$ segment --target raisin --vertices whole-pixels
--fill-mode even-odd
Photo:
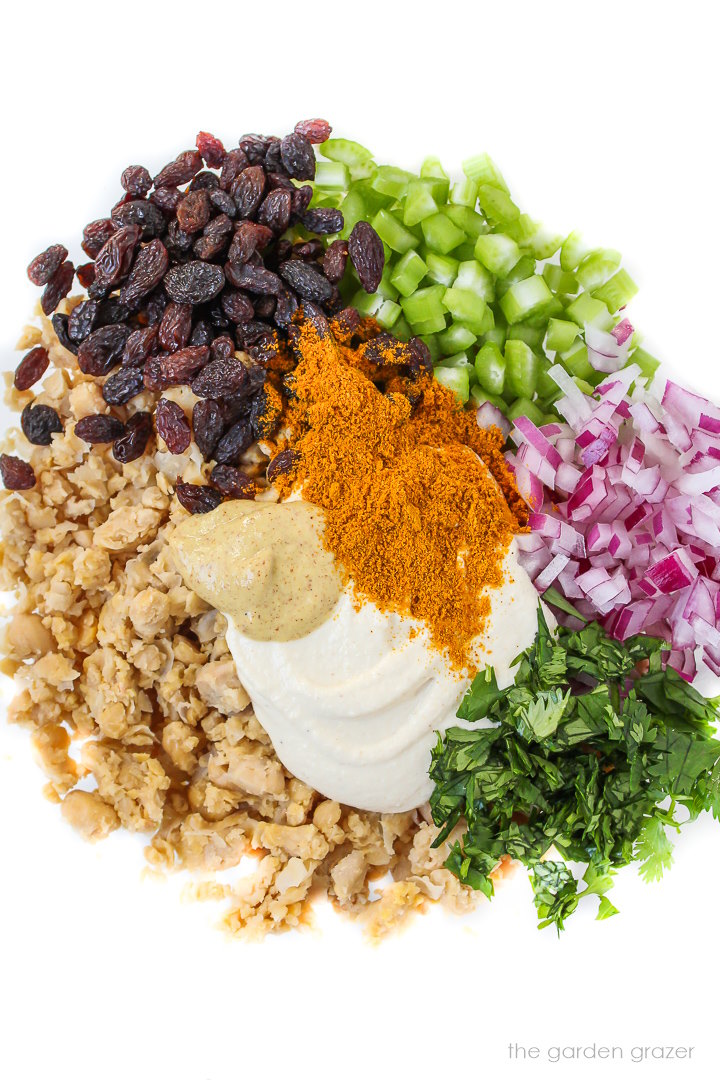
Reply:
[[[126,192],[136,196],[145,197],[152,187],[152,178],[148,170],[143,166],[128,166],[123,172],[121,178],[121,185]]]
[[[298,308],[298,301],[294,294],[289,290],[285,289],[282,294],[278,297],[274,314],[274,321],[277,326],[284,328],[288,326]]]
[[[248,218],[254,215],[260,205],[264,193],[266,180],[264,170],[259,166],[251,166],[241,172],[232,185],[230,191],[236,205],[238,215],[242,218]]]
[[[63,245],[58,244],[50,246],[32,260],[27,269],[27,276],[33,284],[39,287],[45,286],[50,280],[60,267],[67,257],[68,251]]]
[[[220,178],[220,188],[226,192],[229,191],[233,183],[237,178],[251,163],[248,157],[240,146],[227,152],[222,167]]]
[[[100,301],[97,311],[97,327],[123,323],[129,319],[130,313],[129,309],[120,303],[116,297],[110,297]]]
[[[426,343],[420,337],[412,337],[408,343],[411,353],[408,365],[412,374],[417,377],[423,374],[432,374],[433,367],[430,350]]]
[[[162,284],[147,297],[144,303],[144,313],[149,325],[159,324],[169,302],[169,299]]]
[[[239,141],[239,146],[251,164],[259,164],[263,162],[270,142],[268,138],[254,134],[249,134],[243,136]]]
[[[112,214],[112,220],[119,226],[125,227],[135,225],[141,227],[143,240],[149,240],[159,236],[165,231],[166,225],[165,215],[160,207],[148,200],[131,200],[113,209]]]
[[[190,346],[211,346],[214,338],[214,332],[212,327],[208,322],[201,320],[193,328],[189,341]]]
[[[41,346],[36,346],[25,355],[16,368],[14,376],[14,384],[16,389],[20,391],[27,390],[38,381],[47,369],[49,362],[49,357],[46,349]]]
[[[299,258],[305,261],[315,261],[324,254],[324,245],[319,239],[313,239],[299,242],[292,246],[291,258]]]
[[[88,263],[82,264],[76,268],[76,275],[80,284],[83,288],[87,289],[93,284],[95,277],[95,270],[94,263],[90,262]]]
[[[77,437],[92,445],[114,442],[122,436],[125,430],[123,423],[116,417],[106,414],[93,414],[84,417],[76,422],[74,432]]]
[[[27,405],[23,410],[21,416],[21,426],[26,439],[35,445],[47,446],[51,444],[53,434],[63,432],[62,422],[56,410],[49,406],[40,404],[35,406]]]
[[[225,214],[220,214],[210,221],[203,230],[203,235],[196,240],[193,246],[194,253],[202,260],[209,261],[217,257],[223,253],[229,242],[233,227],[231,219]]]
[[[0,457],[0,474],[5,488],[9,490],[26,490],[35,486],[36,478],[33,470],[29,463],[15,456],[2,453]]]
[[[195,347],[191,346],[160,356],[159,370],[165,387],[190,383],[194,376],[208,363],[210,356],[210,349],[208,345]]]
[[[348,345],[360,322],[360,316],[356,309],[352,308],[345,308],[335,315],[330,325],[333,335],[341,344]]]
[[[197,397],[218,399],[227,395],[236,394],[242,390],[248,383],[248,372],[242,362],[234,357],[220,357],[212,361],[197,374],[191,383],[191,389]]]
[[[255,481],[240,469],[227,465],[216,465],[213,469],[209,478],[211,485],[221,492],[225,496],[234,498],[253,499],[257,489]]]
[[[154,391],[160,391],[166,389],[164,378],[162,373],[160,357],[156,356],[150,356],[146,361],[144,365],[144,384],[146,389]]]
[[[221,168],[225,157],[225,150],[222,142],[210,133],[201,131],[197,134],[196,145],[198,150],[207,165],[211,168]]]
[[[164,441],[169,451],[174,454],[180,454],[189,448],[191,437],[191,429],[183,409],[175,402],[161,397],[157,404],[155,415],[155,422],[157,433]]]
[[[268,333],[268,329],[267,325],[257,320],[251,320],[250,322],[238,325],[236,329],[236,337],[239,347],[244,348],[255,343],[262,337]]]
[[[243,292],[227,289],[221,294],[221,302],[223,310],[232,323],[236,323],[247,322],[253,318],[254,310],[252,303]]]
[[[169,263],[169,256],[166,248],[160,239],[155,239],[141,248],[136,258],[125,284],[120,293],[120,302],[132,308],[136,306],[141,299],[155,288],[163,278],[168,269]]]
[[[230,218],[234,218],[237,211],[235,203],[230,194],[224,190],[214,190],[209,192],[209,198],[213,207]]]
[[[269,463],[266,470],[266,477],[269,483],[274,483],[277,477],[292,470],[298,460],[299,456],[297,452],[291,449],[287,449],[280,452],[273,457]]]
[[[287,190],[277,189],[270,192],[263,201],[258,210],[257,219],[260,224],[264,224],[278,234],[283,233],[288,227],[290,220],[292,201],[291,192]]]
[[[284,288],[282,281],[277,275],[261,266],[249,264],[237,266],[229,262],[225,266],[226,275],[231,284],[238,288],[262,295],[269,295],[279,296]]]
[[[182,506],[192,514],[201,513],[207,513],[215,509],[222,502],[222,496],[220,492],[208,486],[179,482],[176,487],[176,495]]]
[[[220,293],[225,283],[225,276],[221,267],[214,264],[197,261],[192,261],[182,265],[173,267],[169,270],[164,279],[165,288],[171,298],[178,303],[198,304],[208,302]]]
[[[221,335],[214,340],[211,349],[211,354],[212,360],[223,359],[229,359],[234,356],[235,350],[235,346],[232,338],[228,335]]]
[[[118,284],[129,272],[135,248],[140,239],[141,229],[136,223],[125,227],[121,228],[110,237],[98,254],[95,263],[95,280],[89,291],[93,297],[101,296]]]
[[[112,454],[119,463],[128,463],[142,456],[146,450],[148,442],[153,430],[152,419],[148,412],[139,412],[132,415],[126,423],[124,433],[113,443]]]
[[[83,373],[96,376],[107,375],[111,369],[119,363],[124,351],[125,346],[131,333],[131,327],[121,324],[112,324],[97,329],[82,341],[78,350],[78,365]]]
[[[314,180],[316,166],[315,155],[309,140],[305,135],[295,132],[280,140],[280,154],[283,166],[291,177],[301,180]]]
[[[125,404],[144,390],[143,371],[137,367],[124,367],[108,377],[102,388],[102,395],[108,405],[115,406]]]
[[[69,320],[68,315],[55,313],[52,316],[51,322],[57,338],[60,344],[69,351],[76,355],[78,350],[77,344],[73,341],[68,332]]]
[[[179,154],[174,161],[165,166],[154,178],[155,188],[170,187],[176,187],[188,183],[203,166],[202,156],[197,151],[189,150]]]
[[[110,238],[116,231],[116,227],[112,219],[104,218],[89,223],[83,230],[83,239],[81,245],[84,252],[92,259],[96,259],[99,253]]]
[[[295,188],[293,182],[283,173],[266,172],[266,176],[267,186],[270,191],[278,189],[282,189],[288,191],[291,195]]]
[[[281,140],[274,136],[268,137],[268,146],[265,154],[264,167],[266,172],[278,174],[287,172],[281,156]]]
[[[176,210],[184,194],[176,187],[162,187],[152,192],[149,197],[149,201],[158,207],[166,214],[173,214]]]
[[[269,319],[274,315],[276,304],[276,298],[270,295],[264,295],[257,298],[254,305],[254,314],[261,320]]]
[[[321,207],[307,210],[304,214],[300,215],[301,224],[309,231],[321,235],[337,233],[343,229],[344,221],[342,211],[338,209]]]
[[[203,190],[192,190],[182,199],[177,208],[177,217],[178,223],[184,232],[192,234],[202,230],[210,219],[211,206],[207,192]]]
[[[380,238],[374,229],[368,222],[358,221],[353,228],[348,241],[349,256],[364,290],[369,293],[375,292],[379,285],[384,267],[385,260],[384,249]]]
[[[312,199],[313,191],[312,187],[307,186],[296,187],[292,194],[292,214],[300,216],[306,212]]]
[[[158,329],[157,324],[135,330],[128,337],[124,347],[121,362],[124,367],[133,367],[142,365],[149,356],[156,351],[158,343]]]
[[[325,142],[330,136],[332,129],[329,123],[323,119],[316,118],[298,122],[295,126],[294,131],[303,136],[311,143],[318,144]]]
[[[209,192],[219,187],[219,179],[215,173],[207,171],[200,171],[192,180],[188,188],[188,192],[201,191]]]
[[[254,438],[251,425],[248,419],[244,418],[232,425],[219,441],[215,450],[215,459],[218,464],[231,465],[237,465],[242,454],[252,445]]]
[[[297,260],[291,260],[282,264],[279,269],[282,277],[301,298],[321,305],[333,297],[335,288],[320,272],[314,265]]]
[[[215,448],[225,429],[225,413],[222,405],[218,402],[211,399],[197,401],[193,407],[192,420],[192,426],[196,444],[205,460],[211,460]]]
[[[99,304],[97,300],[86,300],[74,307],[68,318],[68,332],[73,341],[80,343],[97,327]]]
[[[341,239],[337,239],[330,244],[324,255],[322,265],[324,274],[331,283],[336,284],[341,280],[345,272],[348,256],[348,245],[347,241]]]
[[[172,256],[176,261],[181,262],[185,260],[181,257],[187,252],[189,252],[193,244],[193,236],[181,229],[176,219],[173,219],[168,226],[166,244]]]
[[[228,260],[232,263],[239,266],[248,262],[257,250],[261,250],[272,240],[273,236],[272,230],[265,225],[247,221],[243,221],[236,228],[228,255]]]
[[[59,267],[45,287],[41,297],[41,306],[45,315],[50,315],[55,309],[61,300],[67,296],[71,288],[74,276],[74,266],[72,262],[66,261]]]

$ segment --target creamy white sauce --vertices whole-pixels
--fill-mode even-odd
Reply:
[[[382,612],[368,601],[357,611],[349,591],[345,590],[329,618],[305,637],[288,641],[258,641],[240,632],[229,618],[227,639],[240,679],[250,695],[257,718],[270,736],[277,755],[288,770],[326,796],[362,809],[381,812],[401,812],[425,803],[433,788],[428,773],[436,732],[460,724],[455,714],[470,681],[458,675],[430,644],[428,632],[420,621]],[[501,689],[513,684],[512,661],[533,642],[537,631],[537,594],[526,572],[519,566],[514,543],[504,562],[504,585],[490,592],[491,611],[481,640],[475,641],[477,666],[493,665]]]

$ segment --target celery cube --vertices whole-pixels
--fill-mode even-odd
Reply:
[[[464,323],[475,333],[483,333],[486,327],[486,316],[487,306],[485,301],[473,291],[454,286],[444,291],[443,304],[453,318]]]
[[[319,153],[326,158],[350,166],[362,164],[372,158],[372,153],[360,144],[351,140],[343,139],[330,139],[318,146]]]
[[[469,375],[468,369],[464,368],[446,367],[439,365],[434,368],[435,377],[439,383],[454,393],[464,405],[470,397]]]
[[[438,284],[448,287],[453,284],[457,275],[459,266],[458,260],[448,256],[439,255],[433,252],[427,252],[424,259],[428,269],[428,277],[433,281]]]
[[[421,180],[412,180],[408,185],[404,208],[403,221],[406,226],[413,226],[418,224],[426,218],[436,213],[438,208],[428,185]]]
[[[462,170],[467,178],[474,181],[479,185],[491,184],[509,194],[509,190],[499,170],[488,154],[482,153],[462,161]]]
[[[436,213],[424,219],[421,224],[426,245],[430,250],[443,255],[447,254],[465,240],[465,234],[447,217],[441,213]]]
[[[509,237],[501,234],[487,234],[478,236],[474,250],[476,258],[493,274],[500,277],[505,277],[521,258],[521,252],[517,243]]]
[[[500,306],[509,324],[515,323],[524,319],[529,315],[536,312],[554,299],[543,278],[537,274],[512,284],[500,301]]]
[[[492,342],[486,342],[477,353],[475,360],[475,369],[480,386],[489,393],[499,395],[503,392],[505,380],[506,364],[505,360],[498,345]]]
[[[380,209],[371,222],[378,235],[392,250],[402,253],[416,247],[416,238],[404,226],[400,221],[385,209]]]
[[[579,332],[579,328],[575,323],[562,319],[551,318],[548,323],[546,343],[547,350],[563,352],[569,350],[576,338]]]
[[[413,293],[427,273],[428,269],[426,264],[415,250],[410,250],[403,255],[392,271],[390,280],[400,294],[407,297]]]
[[[602,328],[608,330],[612,327],[613,322],[604,303],[600,300],[593,297],[587,293],[583,292],[565,308],[565,314],[582,328],[589,322]]]
[[[494,284],[494,279],[487,269],[475,259],[460,262],[456,279],[454,283],[457,287],[473,291],[485,301],[489,302],[495,299]]]

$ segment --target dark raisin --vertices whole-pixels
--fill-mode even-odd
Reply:
[[[97,311],[97,327],[126,322],[130,316],[130,312],[128,308],[121,304],[117,298],[112,296],[100,301]]]
[[[135,224],[142,229],[142,240],[149,240],[159,236],[166,230],[166,220],[162,209],[152,202],[147,200],[131,200],[112,210],[112,219],[117,225],[127,227]]]
[[[136,258],[129,275],[119,295],[120,302],[131,308],[136,307],[140,300],[154,289],[164,277],[169,265],[169,256],[166,248],[160,239],[155,239],[141,248]]]
[[[291,449],[287,449],[280,452],[273,457],[269,463],[266,470],[266,477],[269,483],[273,483],[280,475],[291,471],[298,461],[299,457],[297,452]]]
[[[319,239],[311,239],[307,241],[302,241],[294,244],[291,254],[291,258],[298,258],[308,262],[314,262],[324,254],[324,245]]]
[[[165,383],[162,373],[160,357],[156,356],[150,356],[146,361],[144,365],[144,384],[147,390],[160,391],[166,389]]]
[[[15,388],[20,391],[26,391],[39,380],[47,369],[49,362],[49,357],[46,349],[41,346],[37,346],[26,354],[15,369],[14,380]]]
[[[219,441],[215,450],[215,459],[219,464],[238,465],[241,456],[252,444],[254,440],[251,424],[247,418],[243,418],[232,425]]]
[[[239,266],[248,262],[257,250],[261,250],[272,240],[273,236],[272,230],[265,225],[247,221],[243,221],[236,228],[228,255],[228,261]]]
[[[295,186],[290,178],[284,174],[275,173],[266,171],[266,175],[267,187],[270,191],[278,189],[282,189],[287,191],[291,194],[295,191]]]
[[[90,262],[88,263],[82,264],[76,268],[76,275],[81,286],[86,289],[90,287],[93,283],[95,278],[95,270],[94,263]]]
[[[300,215],[301,224],[309,231],[321,235],[325,235],[339,232],[343,229],[344,223],[342,211],[338,209],[321,207],[307,210],[304,214]]]
[[[188,343],[192,346],[212,345],[214,337],[213,329],[208,322],[201,320],[194,326]]]
[[[116,417],[106,414],[93,414],[84,417],[76,422],[74,432],[77,437],[92,445],[114,442],[122,436],[125,430],[123,423]]]
[[[74,275],[74,266],[72,262],[66,261],[60,266],[45,287],[41,297],[41,306],[45,315],[50,315],[55,309],[61,300],[67,296],[72,286]]]
[[[298,217],[303,215],[307,210],[312,199],[313,191],[312,187],[307,186],[296,187],[292,194],[292,213]]]
[[[343,344],[349,344],[352,337],[360,322],[360,316],[355,308],[345,308],[336,314],[330,324],[333,335]]]
[[[99,297],[117,285],[129,272],[135,248],[140,239],[141,231],[139,225],[133,224],[126,227],[121,228],[111,236],[97,256],[95,263],[95,280],[89,291],[93,297]]]
[[[242,218],[248,218],[254,215],[261,203],[265,188],[265,172],[260,166],[252,166],[242,171],[232,185],[230,190],[236,205],[238,216]]]
[[[27,276],[33,284],[39,287],[45,286],[60,267],[67,257],[68,251],[63,245],[57,244],[50,246],[32,260],[27,269]]]
[[[211,354],[212,360],[223,359],[229,359],[234,356],[235,350],[235,345],[233,339],[228,335],[222,335],[215,338],[211,347]]]
[[[159,370],[165,387],[190,383],[194,376],[208,363],[210,356],[210,349],[208,345],[195,347],[190,346],[160,356]]]
[[[129,336],[125,344],[121,360],[123,367],[133,367],[142,365],[149,356],[156,351],[158,344],[158,329],[157,324],[135,330]]]
[[[315,176],[316,161],[312,145],[305,135],[295,132],[280,140],[280,154],[283,165],[290,176],[300,180],[312,180]]]
[[[127,463],[141,457],[144,453],[153,430],[152,418],[148,412],[139,412],[132,415],[126,423],[124,433],[114,442],[112,452],[116,460],[121,463]]]
[[[272,135],[268,140],[268,147],[265,154],[264,167],[266,172],[278,174],[285,173],[286,169],[282,159],[281,152],[280,139]]]
[[[97,300],[86,300],[74,307],[68,319],[68,334],[75,342],[80,343],[97,327],[99,304]]]
[[[277,326],[284,328],[288,326],[298,308],[298,301],[294,294],[289,290],[285,289],[282,294],[278,297],[274,313],[274,321]]]
[[[267,259],[268,263],[272,263],[274,268],[291,256],[293,248],[292,242],[286,239],[280,239],[274,246]]]
[[[211,134],[207,132],[202,131],[197,134],[196,145],[198,150],[207,165],[211,168],[221,168],[225,156],[225,150],[221,141]]]
[[[257,489],[255,481],[240,469],[227,465],[216,465],[209,476],[210,483],[225,496],[244,499],[253,499]]]
[[[115,232],[116,227],[113,221],[107,218],[102,218],[89,223],[83,230],[83,240],[81,244],[82,249],[91,259],[95,259],[103,247]]]
[[[247,349],[248,356],[260,364],[266,364],[279,354],[279,341],[276,333],[269,329],[264,336],[255,343],[249,346]]]
[[[268,333],[268,325],[257,320],[252,320],[244,324],[239,324],[236,329],[236,340],[240,348],[244,348],[256,342],[261,338]]]
[[[282,281],[277,275],[261,266],[249,264],[237,266],[229,262],[225,266],[226,275],[231,284],[238,288],[262,295],[280,295],[284,287]]]
[[[227,289],[221,294],[221,302],[223,310],[231,322],[237,323],[246,322],[253,318],[254,310],[253,305],[247,296],[243,292]]]
[[[26,438],[33,444],[46,446],[51,444],[53,434],[63,432],[62,422],[56,410],[49,406],[40,404],[35,406],[27,405],[23,410],[21,416],[21,426]]]
[[[220,492],[208,486],[178,482],[176,489],[177,497],[182,506],[192,514],[207,513],[215,509],[222,501],[222,496]]]
[[[248,371],[241,361],[233,357],[219,357],[208,364],[194,378],[191,383],[191,388],[194,394],[201,398],[207,398],[220,399],[227,395],[236,394],[242,390],[248,383]]]
[[[408,343],[411,353],[408,363],[411,373],[416,376],[424,374],[432,374],[433,370],[433,366],[430,351],[426,343],[418,337],[412,337]]]
[[[281,265],[279,269],[281,276],[302,299],[321,305],[332,298],[334,294],[334,287],[320,272],[314,265],[297,260],[289,260]]]
[[[176,187],[162,187],[152,192],[148,200],[158,207],[166,214],[169,215],[175,212],[184,194]]]
[[[202,167],[203,163],[201,155],[197,151],[189,150],[178,155],[175,160],[164,167],[154,178],[155,188],[180,186],[189,182]]]
[[[220,179],[220,186],[223,191],[229,191],[233,183],[237,178],[251,163],[248,157],[241,148],[236,148],[227,152],[223,161]]]
[[[152,178],[148,170],[143,166],[128,166],[123,172],[121,178],[121,185],[126,192],[136,196],[145,197],[152,187]]]
[[[96,376],[106,375],[115,365],[119,363],[124,351],[125,346],[131,333],[131,327],[121,324],[113,324],[96,329],[82,341],[78,350],[78,365],[83,373]]]
[[[325,142],[330,136],[332,129],[329,123],[323,119],[315,118],[298,122],[295,126],[295,132],[305,137],[310,143],[319,144]]]
[[[252,406],[249,416],[254,438],[257,439],[270,437],[276,428],[280,418],[279,410],[276,404],[278,400],[277,391],[265,386],[255,394],[252,400]]]
[[[345,272],[348,256],[348,245],[347,241],[341,239],[337,239],[330,244],[325,253],[323,259],[322,266],[324,274],[331,283],[336,284],[341,280]]]
[[[197,401],[193,407],[192,420],[192,425],[195,441],[205,460],[210,460],[213,455],[215,448],[225,429],[226,424],[223,406],[218,402],[211,399]]]
[[[251,164],[259,164],[263,162],[270,142],[268,138],[255,134],[249,134],[243,136],[239,141],[239,146]]]
[[[277,189],[268,194],[259,207],[257,218],[258,222],[265,225],[276,233],[281,234],[287,229],[290,221],[292,199],[291,192],[287,190]]]
[[[362,287],[369,293],[375,292],[379,285],[383,272],[385,261],[383,244],[375,230],[368,222],[358,221],[353,228],[348,241],[349,256],[356,271]]]
[[[69,321],[69,317],[64,314],[54,313],[51,319],[52,325],[59,343],[65,348],[76,355],[78,350],[78,346],[71,338],[68,331]]]
[[[157,433],[164,441],[169,451],[174,454],[184,453],[189,447],[191,439],[191,429],[183,409],[175,402],[161,397],[157,404],[155,415],[155,422]]]
[[[169,301],[169,299],[163,285],[159,285],[157,289],[146,298],[144,304],[144,313],[149,325],[158,324],[161,320]]]
[[[233,227],[231,219],[225,214],[220,214],[210,221],[203,230],[203,235],[196,240],[193,246],[194,253],[204,261],[209,261],[221,255],[225,250],[229,242]]]
[[[140,367],[122,367],[115,373],[109,376],[103,386],[102,391],[103,397],[108,405],[116,406],[124,404],[143,391],[144,387],[143,372]]]
[[[211,206],[207,192],[203,190],[192,190],[182,199],[177,208],[177,220],[182,230],[187,233],[195,233],[203,229],[210,219]]]
[[[223,311],[219,300],[212,305],[207,314],[208,320],[213,328],[215,334],[222,334],[230,327],[230,322]]]
[[[202,190],[208,193],[212,190],[219,188],[219,179],[215,173],[207,171],[200,171],[192,180],[188,188],[188,192],[198,191]]]
[[[257,298],[254,304],[254,313],[258,319],[267,320],[271,318],[275,312],[276,300],[272,295],[264,295]],[[237,321],[248,321],[247,319]]]
[[[30,464],[15,456],[0,454],[0,474],[5,488],[9,490],[26,490],[35,486],[36,480],[34,472]]]
[[[235,203],[230,194],[222,189],[209,191],[209,198],[213,207],[230,218],[234,218],[236,214],[237,210]]]
[[[225,276],[221,267],[217,265],[200,261],[192,261],[183,265],[172,267],[164,277],[164,286],[170,297],[178,303],[198,304],[208,302],[220,293],[225,284]]]
[[[194,240],[193,235],[181,229],[176,219],[173,219],[168,226],[166,241],[166,245],[173,259],[179,262],[184,262],[183,255],[191,250]]]

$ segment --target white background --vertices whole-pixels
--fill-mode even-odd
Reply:
[[[0,70],[3,111],[0,275],[5,308],[0,329],[3,364],[13,367],[12,345],[36,295],[23,273],[30,258],[52,241],[76,248],[82,227],[116,201],[123,166],[141,161],[154,172],[206,128],[232,145],[246,130],[284,134],[300,117],[326,116],[341,134],[368,144],[382,160],[415,167],[427,153],[438,153],[450,168],[482,148],[495,156],[522,208],[562,231],[579,226],[593,243],[620,248],[642,291],[630,309],[647,342],[686,382],[720,398],[717,298],[720,233],[717,193],[718,22],[710,3],[522,2],[488,3],[248,2],[15,4],[4,16]],[[708,819],[696,823],[676,848],[675,866],[661,886],[645,886],[631,871],[622,874],[613,898],[622,914],[604,923],[576,914],[562,939],[536,930],[530,892],[522,872],[471,920],[451,920],[436,912],[377,949],[325,911],[322,933],[280,937],[255,947],[229,940],[214,927],[215,911],[179,901],[179,886],[143,879],[141,842],[118,833],[97,849],[76,840],[41,793],[43,780],[32,760],[25,732],[0,728],[0,821],[2,825],[0,1068],[7,1077],[209,1080],[241,1078],[380,1075],[492,1077],[568,1075],[712,1076],[720,1071],[716,1004],[720,827]],[[509,1061],[508,1042],[530,1046],[609,1044],[624,1048],[625,1061],[556,1064]],[[694,1045],[691,1063],[629,1062],[633,1045]]]

